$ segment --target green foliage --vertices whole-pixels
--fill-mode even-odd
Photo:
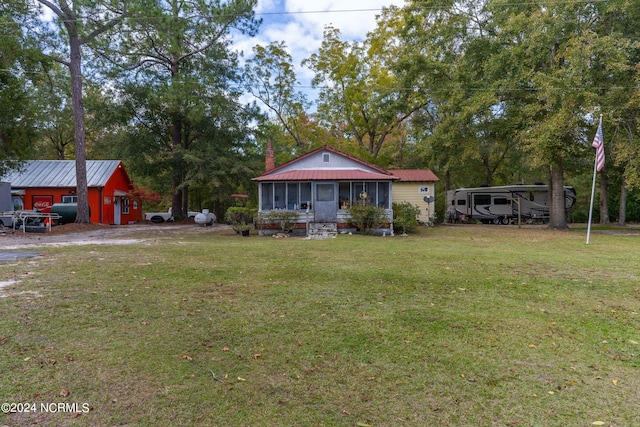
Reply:
[[[254,218],[257,211],[254,209],[247,207],[239,207],[229,207],[226,212],[224,217],[225,221],[230,224],[235,232],[239,233],[244,230],[249,230],[249,225],[253,223]]]
[[[384,208],[368,204],[354,203],[346,210],[350,216],[348,220],[349,225],[357,228],[360,232],[369,233],[385,226],[389,223],[389,219]]]
[[[272,210],[274,211],[258,213],[258,224],[264,227],[269,227],[274,225],[278,226],[283,233],[287,233],[292,231],[299,217],[299,212],[282,210]]]
[[[403,84],[403,70],[393,68],[393,63],[397,61],[404,50],[393,43],[387,43],[394,31],[381,31],[363,42],[350,42],[342,40],[340,29],[329,26],[325,28],[323,41],[319,51],[303,62],[316,73],[312,82],[315,87],[321,87],[317,115],[323,124],[337,134],[345,135],[350,143],[365,151],[375,159],[379,156],[384,145],[397,132],[400,125],[428,103],[428,98],[423,97],[421,92],[408,90],[398,90]],[[399,21],[393,20],[396,26]]]
[[[393,203],[392,208],[393,208],[394,230],[402,230],[403,235],[404,234],[415,231],[419,221],[417,219],[420,214],[420,209],[417,205],[413,205],[408,202],[403,202],[401,203]]]
[[[205,1],[137,4],[141,7],[132,11],[129,22],[129,29],[119,40],[118,52],[112,51],[111,62],[103,65],[119,64],[110,69],[114,77],[115,99],[122,100],[122,110],[127,127],[126,149],[128,155],[146,175],[156,177],[161,184],[163,193],[172,195],[172,208],[177,213],[186,209],[191,188],[207,195],[209,204],[216,200],[215,194],[230,194],[230,189],[247,180],[255,174],[253,158],[249,146],[252,142],[250,124],[256,120],[258,113],[256,108],[242,106],[238,99],[242,95],[236,88],[238,56],[230,47],[229,38],[232,29],[252,35],[257,31],[258,21],[254,17],[255,0],[232,0],[224,3]],[[113,129],[122,129],[114,123]]]
[[[3,1],[0,5],[0,178],[9,169],[19,166],[20,161],[28,159],[32,156],[32,149],[37,138],[39,102],[34,94],[34,88],[38,86],[43,76],[41,67],[47,63],[37,50],[39,39],[27,29],[32,17],[25,2],[17,1]]]

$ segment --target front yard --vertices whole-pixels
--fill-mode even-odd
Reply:
[[[640,425],[638,406],[640,351],[640,241],[637,236],[592,234],[590,246],[584,243],[585,231],[551,232],[541,228],[443,226],[426,229],[408,237],[341,236],[328,240],[242,238],[229,228],[217,232],[178,234],[159,228],[127,236],[130,244],[44,247],[40,258],[1,264],[0,281],[13,283],[0,289],[0,395],[5,403],[37,403],[35,411],[0,414],[0,425],[179,425],[278,426],[282,425],[389,426],[408,425],[491,426],[544,426]]]

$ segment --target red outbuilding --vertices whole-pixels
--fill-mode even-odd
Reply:
[[[77,203],[75,160],[31,160],[23,164],[19,169],[11,171],[4,176],[0,180],[10,183],[14,210],[33,210],[48,211],[54,203]],[[86,165],[87,172],[88,198],[91,214],[91,222],[116,225],[129,224],[142,220],[142,202],[132,197],[133,184],[120,160],[87,160]]]

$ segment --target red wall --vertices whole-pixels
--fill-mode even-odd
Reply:
[[[88,197],[91,214],[91,223],[114,224],[114,211],[115,191],[127,192],[132,189],[130,181],[121,163],[109,179],[104,188],[100,188],[92,187],[88,189]],[[52,203],[62,203],[62,195],[76,195],[76,188],[50,188],[45,187],[41,188],[25,188],[24,205],[25,210],[35,209],[34,202],[45,198],[52,201]],[[119,225],[131,222],[137,222],[142,220],[142,203],[129,198],[128,213],[124,213],[122,202],[118,207],[121,213]],[[125,198],[119,196],[121,201]]]

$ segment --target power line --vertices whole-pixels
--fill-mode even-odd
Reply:
[[[401,6],[391,5],[386,7],[378,8],[345,9],[325,10],[282,11],[266,12],[254,12],[255,16],[278,16],[301,15],[335,14],[350,13],[360,13],[381,12],[386,9],[392,7],[396,7],[407,10],[446,10],[450,6],[442,5],[431,6],[421,5],[410,5]],[[495,3],[491,6],[498,7],[531,6],[529,5],[546,6],[569,4],[604,3],[609,0],[559,0],[557,1],[533,1],[515,2]],[[209,15],[196,14],[191,16],[191,18],[204,19],[209,19],[238,16],[240,14],[231,14]],[[130,19],[142,19],[146,20],[155,18],[160,19],[166,19],[166,16],[142,16],[130,17]],[[0,25],[9,25],[17,23],[3,22]],[[45,23],[51,23],[55,21],[41,21]],[[185,19],[185,17],[177,17],[181,19]]]
[[[458,91],[479,92],[524,92],[553,91],[582,91],[587,89],[587,87],[570,87],[520,88],[510,87],[512,88],[490,88],[468,87],[440,87],[426,86],[404,87],[378,87],[368,86],[361,90],[374,91],[402,92],[409,91],[437,91],[442,92],[447,91],[460,92]],[[593,91],[614,90],[637,90],[638,86],[625,86],[595,87],[589,86],[588,88]],[[298,89],[323,90],[331,90],[331,87],[324,85],[320,86],[298,85],[294,85],[291,87]],[[46,74],[46,71],[21,71],[21,73],[28,74]],[[14,73],[14,70],[4,68],[0,68],[0,72]]]

